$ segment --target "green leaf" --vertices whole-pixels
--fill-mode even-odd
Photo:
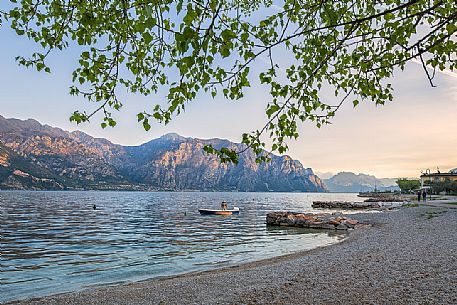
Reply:
[[[145,131],[149,131],[151,128],[150,124],[149,124],[148,120],[144,120],[143,122],[143,126],[145,130]]]
[[[236,38],[236,34],[232,31],[228,29],[226,29],[221,32],[221,36],[223,40],[228,41],[233,39]]]

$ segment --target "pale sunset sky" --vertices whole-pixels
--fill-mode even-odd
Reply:
[[[371,101],[365,101],[355,108],[348,103],[338,112],[332,124],[318,129],[310,123],[300,125],[300,139],[289,141],[289,155],[301,161],[305,167],[311,167],[315,171],[336,173],[342,171],[362,172],[380,177],[418,177],[421,170],[429,168],[434,171],[438,166],[442,172],[457,167],[457,72],[438,73],[435,79],[436,89],[430,86],[421,65],[411,62],[403,72],[398,72],[391,82],[395,87],[394,101],[384,106],[375,107]],[[185,113],[166,126],[154,124],[148,133],[136,122],[136,115],[139,111],[152,109],[153,105],[164,100],[164,95],[151,96],[146,98],[133,95],[123,95],[125,103],[121,112],[113,114],[119,124],[114,128],[101,129],[99,119],[79,126],[69,122],[69,116],[75,110],[92,110],[96,108],[96,104],[90,104],[81,98],[70,97],[68,93],[71,82],[71,73],[77,63],[77,50],[54,54],[49,62],[52,70],[51,74],[41,73],[16,65],[14,58],[18,55],[28,55],[35,51],[35,46],[5,27],[0,30],[0,114],[6,118],[35,119],[42,123],[68,130],[81,130],[92,136],[106,138],[115,143],[126,145],[138,145],[169,132],[175,132],[188,137],[208,138],[217,137],[239,142],[242,134],[262,127],[266,120],[264,111],[269,99],[267,88],[254,84],[247,92],[245,98],[239,101],[228,101],[221,98],[212,99],[204,94],[187,106]],[[257,71],[265,63],[259,60],[251,71]]]

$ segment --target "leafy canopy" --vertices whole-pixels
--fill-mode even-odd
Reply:
[[[442,180],[430,181],[428,180],[424,181],[424,184],[431,187],[431,192],[435,194],[439,194],[443,192],[444,192],[449,195],[450,194],[456,195],[457,193],[457,181],[454,181],[449,179],[446,179]]]
[[[414,179],[413,180],[407,179],[398,179],[396,182],[399,187],[401,190],[401,192],[406,193],[419,189],[421,186],[420,180]]]
[[[243,134],[242,142],[257,153],[259,162],[268,158],[263,149],[283,153],[287,150],[287,139],[298,137],[298,123],[312,120],[318,127],[329,122],[344,102],[352,102],[355,107],[361,100],[369,100],[381,105],[393,99],[393,89],[389,79],[397,68],[403,69],[408,61],[417,61],[423,65],[425,74],[432,86],[435,70],[457,69],[456,55],[457,5],[456,0],[365,0],[287,0],[281,1],[261,0],[8,0],[0,4],[0,23],[9,25],[18,34],[36,42],[41,51],[26,57],[17,57],[18,64],[50,72],[45,60],[53,50],[63,50],[79,45],[82,50],[79,55],[79,65],[73,73],[73,85],[70,89],[70,94],[84,97],[97,105],[92,112],[75,111],[70,119],[78,123],[87,121],[97,112],[104,113],[102,127],[117,125],[111,111],[120,110],[124,102],[116,95],[120,88],[147,96],[166,90],[166,103],[154,105],[136,116],[145,129],[149,131],[151,119],[166,124],[202,91],[234,100],[242,98],[254,76],[258,77],[272,98],[266,102],[267,123],[255,132]],[[206,151],[218,154],[223,161],[237,161],[240,151],[207,147]],[[266,59],[265,69],[255,76],[249,69],[257,59]],[[334,91],[336,99],[326,100],[321,96],[324,88]],[[272,146],[267,148],[262,140],[264,134],[272,139]],[[291,59],[288,64],[278,63],[278,56]]]

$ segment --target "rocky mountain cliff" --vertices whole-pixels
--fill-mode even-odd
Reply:
[[[114,144],[105,139],[97,139],[79,131],[71,132],[41,124],[34,120],[6,119],[0,116],[0,189],[79,189],[150,190],[189,190],[212,191],[277,191],[318,192],[325,191],[324,185],[310,168],[304,168],[300,162],[287,156],[272,156],[271,162],[257,165],[253,152],[249,150],[240,156],[239,165],[220,163],[216,156],[204,153],[203,146],[209,143],[216,147],[242,148],[241,144],[219,139],[204,140],[182,137],[176,134],[168,134],[139,146],[122,146]]]
[[[395,182],[398,179],[392,178],[377,178],[374,176],[361,173],[357,174],[350,172],[341,172],[328,179],[324,179],[323,181],[327,188],[331,192],[358,192],[362,191],[366,192],[375,190],[375,188],[380,191],[395,190],[399,190],[399,189]]]

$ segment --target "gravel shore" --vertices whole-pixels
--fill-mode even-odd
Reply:
[[[95,289],[15,302],[19,304],[457,304],[457,209],[452,209],[420,206],[405,208],[388,212],[367,214],[356,214],[351,217],[373,225],[372,227],[359,229],[350,233],[348,238],[339,244],[281,257],[218,270],[157,279],[129,284]]]

